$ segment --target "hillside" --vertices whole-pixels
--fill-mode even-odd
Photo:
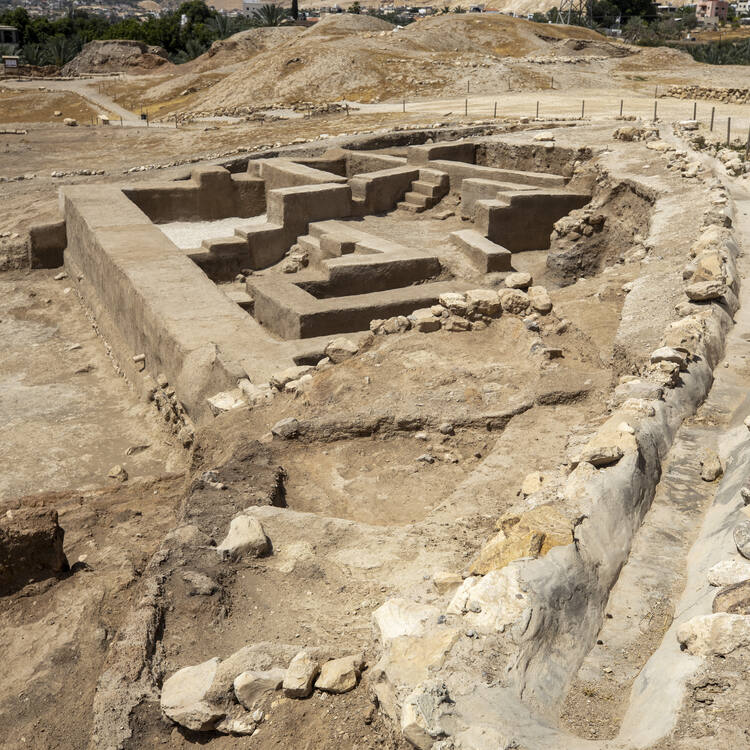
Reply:
[[[276,102],[351,100],[368,101],[392,97],[421,95],[426,88],[432,93],[465,90],[467,74],[480,85],[491,69],[505,64],[503,58],[519,58],[530,55],[619,56],[630,53],[627,47],[609,42],[599,34],[585,28],[542,25],[498,15],[449,14],[427,18],[403,28],[393,27],[382,21],[364,16],[345,15],[327,16],[313,27],[260,53],[202,94],[189,108],[194,111],[218,110]],[[569,49],[568,39],[574,40],[579,49]]]

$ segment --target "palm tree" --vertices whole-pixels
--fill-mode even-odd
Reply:
[[[33,66],[40,66],[44,64],[44,50],[41,44],[35,43],[30,43],[23,46],[21,54],[26,64]]]
[[[279,26],[287,17],[287,11],[283,8],[274,4],[264,4],[254,13],[253,22],[253,26],[264,27]]]
[[[57,35],[50,38],[45,42],[44,49],[44,55],[50,64],[61,67],[75,56],[75,51],[74,46],[71,40],[61,35]]]
[[[209,20],[208,24],[216,35],[218,39],[225,39],[233,33],[233,21],[221,12]]]

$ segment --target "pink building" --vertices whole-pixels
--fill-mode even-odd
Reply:
[[[698,0],[696,7],[696,14],[698,21],[702,23],[715,24],[721,21],[726,21],[729,7],[727,0]]]

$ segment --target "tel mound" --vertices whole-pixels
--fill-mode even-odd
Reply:
[[[133,71],[137,72],[148,71],[169,64],[166,50],[158,46],[151,46],[139,41],[127,40],[107,40],[105,41],[93,41],[86,44],[78,55],[61,69],[62,74],[68,76],[99,72]]]

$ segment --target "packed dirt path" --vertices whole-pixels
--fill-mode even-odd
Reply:
[[[44,88],[59,91],[70,91],[77,94],[109,114],[111,120],[117,120],[119,125],[128,126],[142,126],[143,123],[138,115],[116,103],[111,97],[97,89],[102,81],[118,80],[120,76],[98,77],[94,79],[38,79],[3,81],[3,87],[19,90],[38,90],[41,84]],[[169,125],[154,122],[151,126],[166,127]]]
[[[622,116],[653,120],[655,102],[658,119],[667,121],[692,119],[694,102],[661,96],[655,100],[653,87],[648,94],[644,90],[609,87],[605,89],[588,89],[578,92],[569,89],[562,91],[539,91],[511,92],[500,89],[494,94],[473,95],[469,93],[464,97],[407,100],[373,103],[349,102],[350,106],[358,108],[360,114],[405,112],[409,114],[433,114],[438,118],[448,116],[466,116],[476,118],[505,117],[537,117],[537,103],[539,119],[581,119],[582,108],[584,119],[609,119],[620,115],[620,104],[622,100]],[[700,101],[697,104],[697,119],[703,122],[710,122],[711,108],[715,108],[714,128],[717,132],[726,133],[727,117],[732,117],[732,136],[745,138],[750,122],[750,105]]]

